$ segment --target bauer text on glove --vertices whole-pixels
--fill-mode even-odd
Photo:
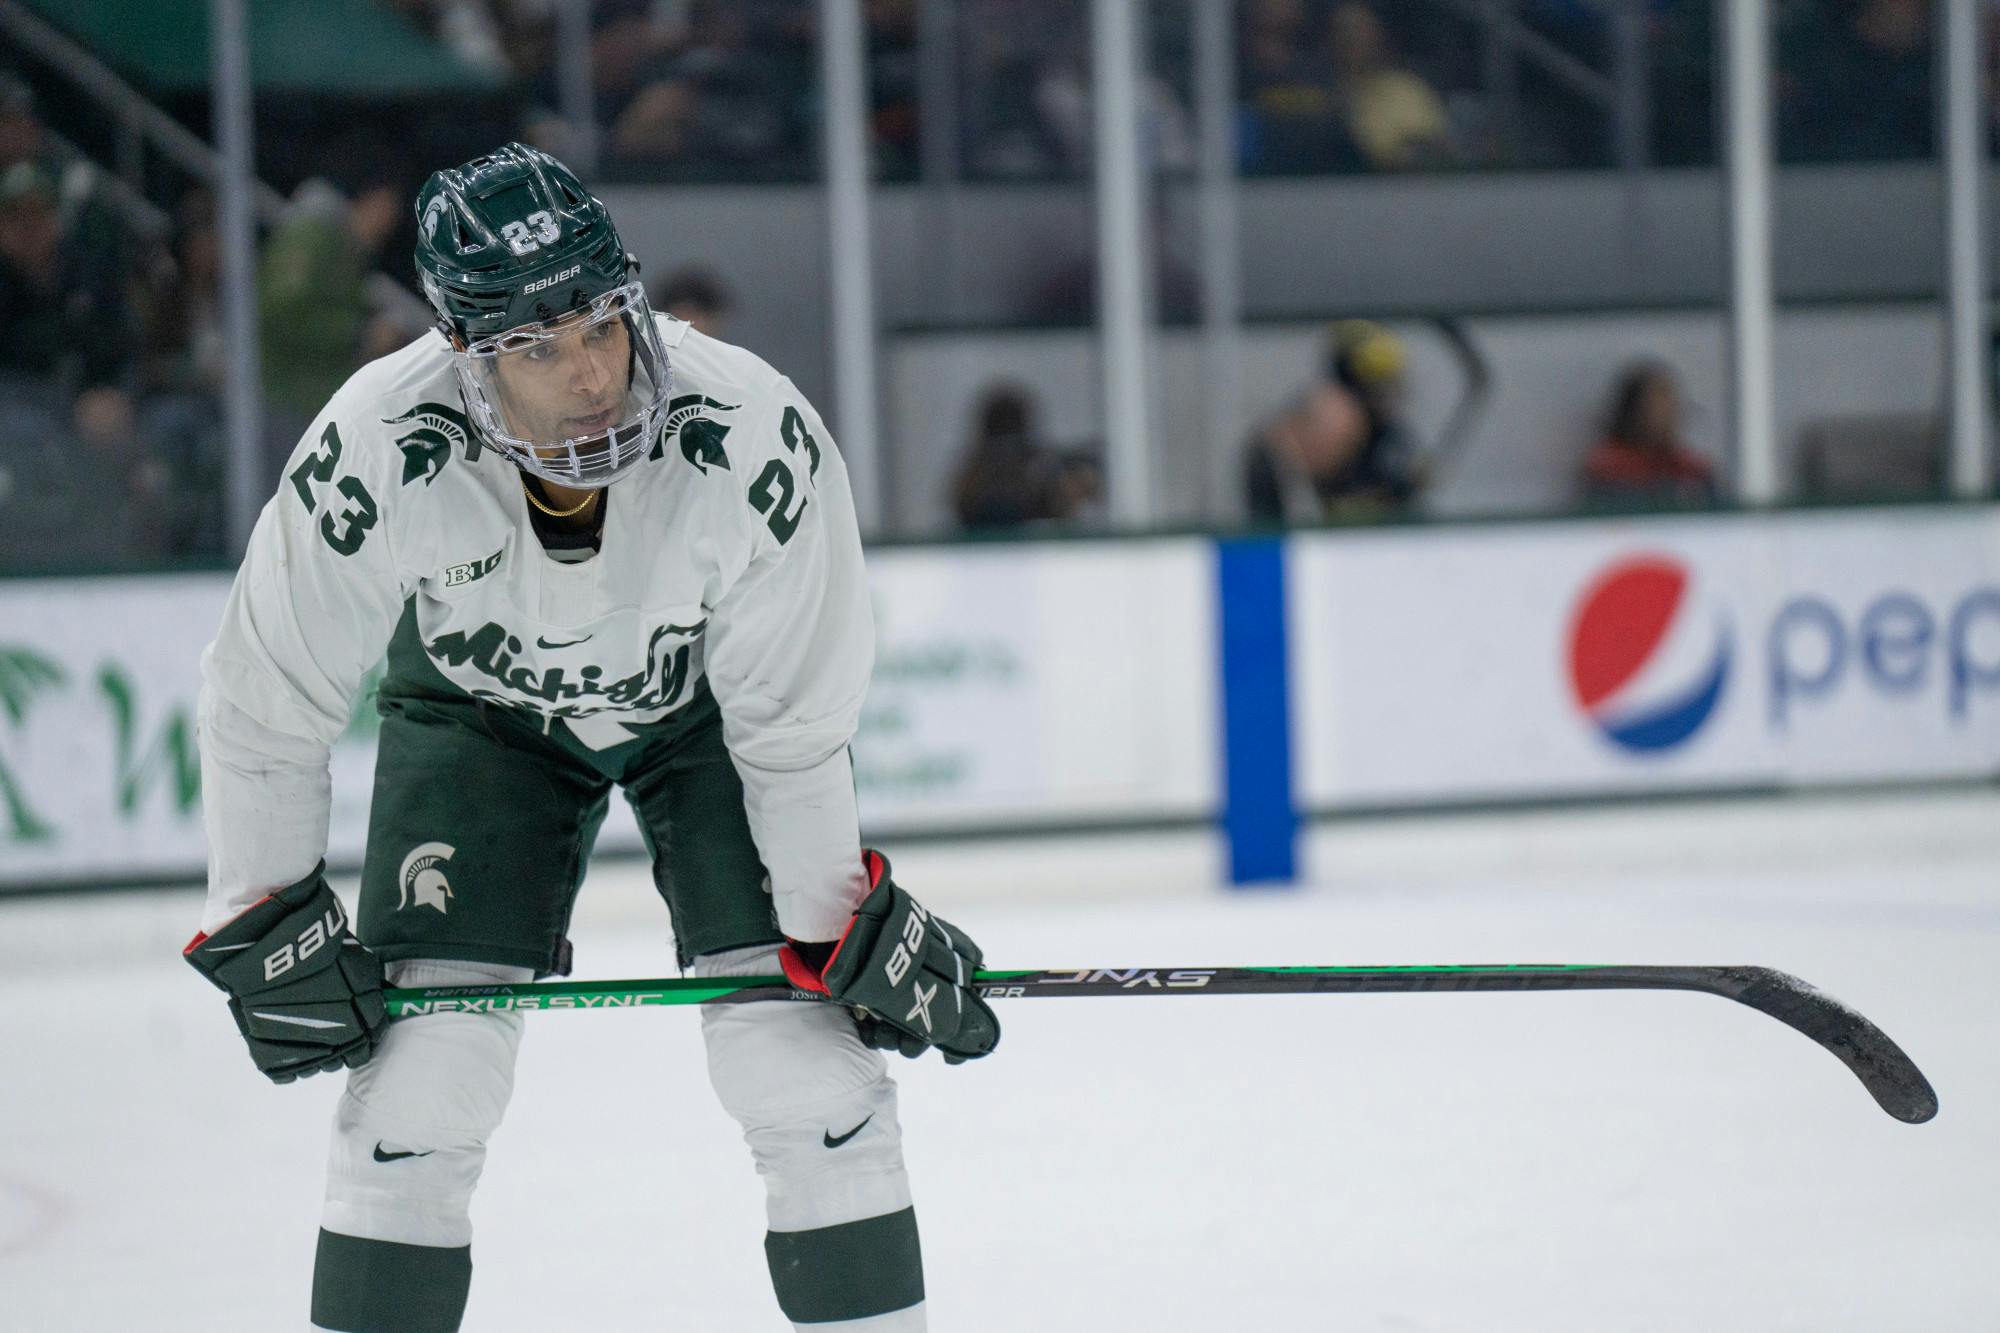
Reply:
[[[275,1082],[284,1083],[317,1072],[361,1065],[371,1056],[388,1020],[382,996],[383,976],[380,960],[353,936],[341,904],[317,869],[305,879],[271,894],[208,935],[197,935],[183,951],[189,963],[230,996],[229,1007],[258,1067]]]
[[[879,852],[863,851],[871,889],[838,942],[816,944],[792,941],[781,952],[781,960],[791,984],[855,1007],[860,1031],[867,1044],[913,1056],[934,1045],[951,1064],[985,1055],[998,1044],[999,1022],[977,991],[974,977],[984,955],[961,930],[926,910],[892,881],[888,862]]]

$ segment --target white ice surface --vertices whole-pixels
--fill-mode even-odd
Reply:
[[[1944,1109],[1930,1125],[1893,1122],[1833,1058],[1780,1025],[1727,1001],[1689,994],[1433,995],[1008,1003],[997,1057],[972,1066],[903,1065],[903,1119],[924,1237],[934,1330],[1364,1330],[1370,1333],[1993,1333],[2000,1319],[2000,798],[1938,795],[1322,827],[1311,840],[1312,888],[1243,895],[1216,890],[1216,848],[1196,836],[902,850],[897,878],[977,933],[995,966],[1561,961],[1764,963],[1801,974],[1876,1019],[1929,1072]],[[332,1077],[275,1089],[251,1070],[217,996],[174,956],[198,913],[194,894],[170,893],[0,904],[0,1331],[219,1332],[303,1329]],[[763,1271],[761,1195],[733,1126],[710,1097],[691,1011],[531,1015],[515,1099],[476,1203],[475,1276],[468,1331],[782,1330]],[[580,975],[669,974],[664,917],[629,864],[595,874],[576,927]]]

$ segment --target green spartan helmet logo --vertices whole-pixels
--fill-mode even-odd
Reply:
[[[453,895],[448,880],[441,867],[455,855],[455,847],[439,842],[426,842],[413,849],[403,860],[399,876],[399,910],[412,906],[430,906],[442,914],[447,913],[449,901]]]

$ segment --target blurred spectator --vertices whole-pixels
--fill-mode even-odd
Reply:
[[[1247,450],[1245,468],[1246,500],[1249,515],[1254,521],[1299,524],[1321,521],[1332,513],[1345,490],[1345,478],[1359,458],[1366,435],[1366,417],[1353,393],[1326,381],[1314,381],[1294,401],[1254,432]]]
[[[204,192],[193,191],[175,215],[171,245],[138,245],[95,166],[43,126],[26,85],[0,74],[0,339],[0,468],[9,474],[0,556],[15,565],[105,564],[221,551],[218,387],[223,347],[215,314],[215,255],[212,206]]]
[[[1239,94],[1244,106],[1241,150],[1246,171],[1265,173],[1329,172],[1358,169],[1397,170],[1441,165],[1456,159],[1447,107],[1438,92],[1396,55],[1392,38],[1376,6],[1351,0],[1323,9],[1304,0],[1248,0],[1239,39]]]
[[[1047,132],[1043,141],[1055,151],[1054,169],[1062,175],[1086,176],[1095,170],[1095,121],[1088,71],[1076,61],[1063,61],[1046,70],[1034,90],[1036,111]],[[1139,94],[1143,100],[1141,152],[1154,170],[1185,173],[1194,170],[1196,149],[1191,113],[1166,81],[1155,75],[1142,75]]]
[[[1033,177],[1053,174],[1062,151],[1036,102],[1050,48],[1058,43],[1040,7],[1019,4],[1016,0],[960,0],[957,11],[962,129],[966,170],[976,178]]]
[[[393,173],[378,171],[365,177],[351,200],[323,180],[308,181],[294,196],[286,217],[268,236],[261,258],[258,285],[263,382],[276,431],[288,453],[298,434],[353,371],[366,361],[394,349],[400,339],[400,328],[378,310],[369,288],[370,271],[401,221],[409,190]]]
[[[1349,134],[1323,62],[1315,55],[1311,38],[1312,13],[1305,0],[1245,0],[1238,43],[1238,87],[1243,109],[1240,150],[1246,172],[1279,174],[1352,170],[1362,165],[1361,151]]]
[[[205,188],[190,189],[175,208],[167,248],[155,259],[152,279],[144,284],[144,338],[136,381],[140,395],[137,422],[139,437],[149,457],[161,460],[173,479],[172,499],[161,518],[169,527],[165,540],[172,555],[224,555],[226,521],[223,514],[225,454],[220,398],[226,372],[227,352],[219,304],[219,258],[214,199]]]
[[[734,307],[734,294],[712,270],[699,266],[690,266],[670,273],[650,286],[648,299],[653,309],[687,321],[700,333],[720,337],[723,324]]]
[[[707,16],[702,0],[666,5],[655,4],[653,0],[596,0],[591,9],[591,55],[592,81],[599,125],[609,126],[643,85],[653,64],[691,45],[691,30]],[[543,54],[552,97],[556,57],[552,24],[546,50]]]
[[[492,73],[505,75],[511,72],[500,19],[488,0],[389,0],[389,6],[419,30],[445,47],[466,64]]]
[[[1087,177],[1094,169],[1094,124],[1089,29],[1083,5],[1020,3],[1016,0],[965,0],[958,15],[962,134],[967,170],[976,177]],[[1187,90],[1191,61],[1180,39],[1186,16],[1174,13],[1161,23],[1158,13],[1147,27],[1150,48],[1140,69],[1141,149],[1153,170],[1191,172],[1197,160],[1194,128]]]
[[[1074,176],[1089,175],[1095,168],[1095,128],[1088,34],[1081,20],[1072,22],[1073,39],[1060,44],[1041,64],[1033,94],[1035,111],[1045,130],[1041,140],[1055,152],[1054,169],[1060,174]],[[1178,91],[1154,69],[1144,66],[1139,72],[1141,154],[1152,171],[1191,172],[1197,160],[1192,115]]]
[[[575,161],[585,153],[586,129],[615,157],[609,131],[636,95],[647,70],[686,41],[689,0],[587,0],[592,103],[587,127],[566,120],[558,47],[558,6],[567,0],[505,0],[496,12],[501,43],[525,96],[520,138],[564,160]]]
[[[1454,158],[1444,102],[1429,84],[1398,61],[1380,16],[1373,6],[1352,1],[1337,5],[1327,18],[1326,47],[1347,132],[1369,166],[1379,170],[1406,169],[1447,164]]]
[[[1324,375],[1252,435],[1245,460],[1246,501],[1251,518],[1264,522],[1307,523],[1327,519],[1377,516],[1406,507],[1417,495],[1423,479],[1413,440],[1401,417],[1406,354],[1400,340],[1379,325],[1359,320],[1341,322],[1329,334]]]
[[[1076,520],[1100,500],[1102,487],[1101,465],[1084,451],[1054,449],[1041,440],[1034,401],[1023,387],[1004,383],[989,387],[979,400],[973,432],[953,484],[953,508],[962,527],[978,530],[1017,528],[1036,522]]]
[[[219,256],[214,198],[205,188],[190,189],[175,208],[167,252],[159,256],[152,282],[148,283],[139,387],[146,391],[220,392],[225,372],[225,351],[219,303]]]
[[[1326,376],[1355,395],[1363,409],[1367,432],[1357,473],[1351,480],[1353,492],[1399,506],[1413,499],[1426,479],[1416,440],[1404,418],[1408,353],[1401,339],[1384,327],[1369,320],[1346,320],[1333,324],[1326,337]]]
[[[106,196],[98,167],[46,130],[30,87],[12,75],[0,70],[0,173],[25,162],[37,165],[53,189],[71,275],[98,289],[122,289],[132,266],[129,238],[122,218]]]
[[[131,350],[123,276],[82,243],[78,231],[62,225],[55,183],[40,163],[23,159],[0,173],[0,369],[52,380],[69,393],[116,380],[126,369]]]
[[[816,57],[810,11],[771,0],[698,0],[689,6],[685,35],[638,65],[630,80],[636,91],[614,118],[607,141],[615,157],[704,170],[755,171],[760,177],[802,175],[808,168],[816,82]],[[634,63],[621,56],[619,66]]]
[[[1932,0],[1828,0],[1794,9],[1779,38],[1779,146],[1785,161],[1854,161],[1925,157],[1933,153],[1935,109]]]
[[[1674,372],[1662,362],[1644,361],[1628,366],[1616,381],[1603,439],[1587,454],[1582,467],[1582,486],[1585,503],[1610,507],[1646,507],[1713,503],[1719,497],[1710,462],[1683,443],[1681,394]]]

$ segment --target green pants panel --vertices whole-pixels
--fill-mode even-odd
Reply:
[[[671,915],[679,964],[684,968],[699,954],[781,940],[768,878],[749,830],[741,781],[723,741],[719,709],[705,692],[691,708],[706,708],[711,717],[672,744],[647,744],[631,767],[626,793],[652,858],[653,880]]]
[[[624,788],[652,857],[654,882],[670,911],[681,966],[700,953],[779,940],[773,904],[744,810],[741,783],[722,739],[720,709],[702,683],[687,706],[605,751],[585,747],[564,724],[467,695],[431,667],[407,610],[392,646],[378,702],[381,724],[358,925],[360,937],[385,958],[429,957],[527,966],[542,974],[568,972],[568,920],[613,786]]]
[[[562,945],[570,913],[612,783],[569,761],[556,746],[522,727],[493,705],[389,694],[385,688],[358,919],[359,937],[386,959],[432,957],[527,966],[542,974],[567,971]]]

